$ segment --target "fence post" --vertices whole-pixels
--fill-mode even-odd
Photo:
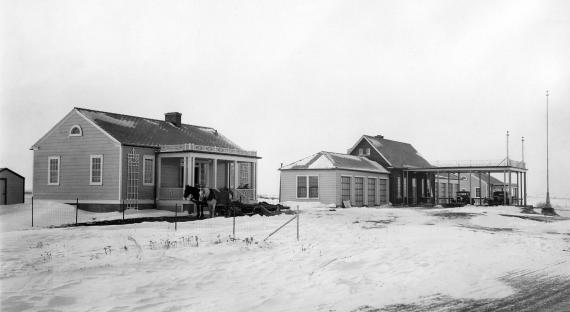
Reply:
[[[236,213],[235,208],[232,208],[233,214],[233,240],[237,239],[236,238],[235,233],[235,229]]]
[[[32,228],[34,225],[33,221],[34,213],[34,199],[32,195],[31,199],[31,203],[32,217]]]
[[[178,206],[176,202],[175,207],[175,231],[177,231],[177,218]]]
[[[125,218],[125,201],[123,198],[122,203],[121,207],[122,205],[122,218],[124,222]]]
[[[297,241],[299,241],[299,205],[297,205],[297,217],[296,215],[297,219],[296,217],[297,221]]]
[[[78,222],[78,206],[79,208],[78,198],[76,198],[76,216],[75,220],[76,218],[75,222],[76,221],[75,223],[77,226]]]

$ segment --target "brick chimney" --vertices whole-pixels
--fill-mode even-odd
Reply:
[[[375,137],[379,139],[383,139],[385,137],[382,135],[376,135]]]
[[[181,127],[181,116],[182,114],[178,112],[168,112],[170,113],[165,113],[165,121],[168,122],[172,123],[173,125],[177,127]]]

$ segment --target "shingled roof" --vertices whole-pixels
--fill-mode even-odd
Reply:
[[[280,170],[291,170],[322,169],[340,169],[371,172],[384,173],[388,173],[388,171],[376,162],[372,161],[365,157],[330,152],[322,151],[313,155],[312,155],[290,164],[282,167]]]
[[[374,136],[364,135],[363,138],[367,140],[387,161],[393,168],[419,168],[432,167],[432,165],[418,153],[416,149],[410,144],[386,139],[382,136]],[[358,144],[362,140],[359,140]]]
[[[87,118],[122,144],[139,146],[158,147],[162,145],[192,144],[232,149],[243,151],[243,149],[221,134],[214,128],[183,124],[178,127],[171,123],[166,121],[93,110],[82,108],[75,108],[75,110]]]

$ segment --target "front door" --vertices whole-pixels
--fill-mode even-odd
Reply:
[[[5,178],[1,178],[3,179],[0,179],[0,204],[4,205],[7,204],[7,181]]]

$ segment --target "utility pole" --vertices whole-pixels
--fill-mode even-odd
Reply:
[[[546,165],[547,186],[546,201],[545,205],[542,209],[542,213],[546,215],[556,215],[556,214],[550,203],[549,184],[549,119],[548,108],[549,90],[546,90],[546,154],[547,158],[546,161],[547,167]]]
[[[508,130],[506,134],[507,152],[507,158],[508,178],[508,190],[507,194],[508,198],[508,204],[511,205],[512,205],[512,192],[511,173],[510,167],[509,150],[509,138],[510,134]]]
[[[521,139],[522,145],[521,143],[522,155],[522,162],[523,168],[526,168],[526,164],[523,162],[525,162],[524,155],[524,137],[523,135]]]

